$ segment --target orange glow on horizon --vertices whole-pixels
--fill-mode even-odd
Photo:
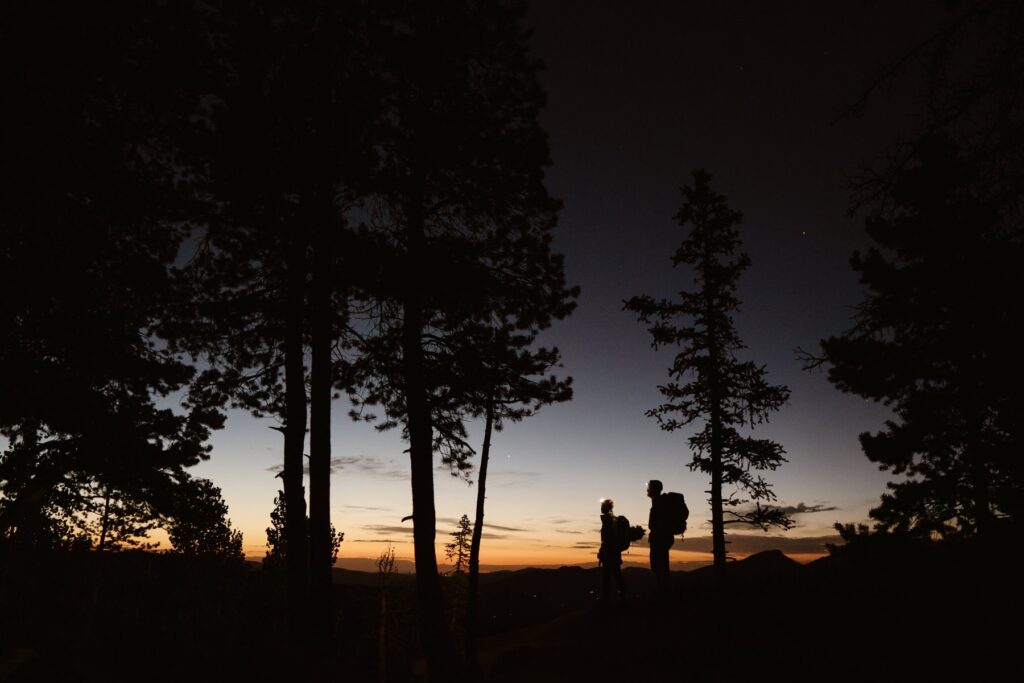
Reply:
[[[496,543],[481,550],[481,571],[486,572],[498,568],[542,567],[584,565],[596,565],[596,550],[536,547],[499,547]],[[358,548],[348,547],[343,542],[336,566],[343,567],[346,560],[361,561],[376,560],[389,544],[387,541],[358,542]],[[710,564],[714,559],[711,553],[672,549],[670,556],[672,567],[677,570],[694,568],[698,565]],[[623,555],[624,566],[648,567],[647,548],[637,547]],[[411,542],[393,542],[396,552],[396,558],[400,561],[413,562],[413,547]],[[254,544],[245,544],[244,551],[247,560],[261,561],[265,553],[265,548]],[[788,557],[802,564],[813,562],[828,553],[786,553]],[[436,547],[435,555],[440,569],[449,566],[444,554],[444,545],[439,543]],[[750,555],[732,554],[736,560],[743,560]]]

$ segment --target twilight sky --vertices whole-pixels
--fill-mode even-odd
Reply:
[[[771,381],[789,385],[790,403],[756,433],[783,443],[789,462],[770,476],[781,504],[826,509],[797,515],[798,526],[782,538],[736,539],[730,549],[739,555],[775,546],[795,555],[818,552],[834,521],[863,521],[888,479],[860,453],[856,434],[879,427],[887,411],[831,388],[822,372],[803,373],[793,351],[844,329],[861,294],[847,258],[866,243],[860,218],[849,218],[844,174],[869,161],[914,126],[915,94],[904,80],[874,99],[863,116],[831,123],[881,68],[929,33],[941,17],[938,2],[610,2],[547,0],[535,3],[528,18],[535,54],[548,65],[541,77],[549,98],[542,121],[550,136],[553,164],[548,173],[549,188],[564,204],[554,246],[565,254],[569,281],[582,287],[578,310],[542,338],[562,350],[566,372],[575,379],[575,399],[495,435],[488,486],[487,521],[481,560],[486,565],[592,563],[598,539],[598,499],[614,497],[617,512],[646,524],[645,480],[660,477],[668,489],[685,493],[691,512],[690,531],[671,556],[675,563],[709,558],[705,477],[689,472],[688,430],[664,433],[643,412],[660,401],[656,386],[664,381],[673,351],[652,352],[647,333],[622,307],[622,300],[640,292],[662,297],[691,286],[689,272],[673,269],[668,257],[683,237],[672,217],[681,204],[679,188],[696,166],[714,174],[712,185],[746,215],[740,234],[754,263],[739,283],[743,308],[736,321],[749,358],[768,365]],[[340,559],[376,557],[389,539],[401,558],[411,559],[411,524],[398,521],[411,512],[407,457],[397,432],[381,434],[346,419],[346,404],[336,403],[332,441],[337,466],[332,482],[332,522],[346,535]],[[281,458],[281,439],[272,422],[232,412],[225,430],[215,434],[213,457],[194,471],[221,486],[249,556],[261,556]],[[476,488],[437,472],[438,558],[457,517],[474,512]],[[626,561],[646,561],[646,551],[638,547]]]

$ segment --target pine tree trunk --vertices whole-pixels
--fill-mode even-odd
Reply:
[[[975,534],[986,535],[990,532],[994,517],[991,510],[989,490],[989,484],[984,471],[984,463],[980,461],[975,461],[972,466],[974,497]]]
[[[976,385],[969,385],[964,402],[967,419],[965,439],[965,459],[968,464],[969,474],[969,500],[965,502],[965,507],[970,506],[974,519],[974,534],[986,536],[991,529],[993,519],[989,489],[990,484],[986,466],[985,451],[982,444],[983,424],[983,403]],[[972,355],[967,366],[967,377],[979,377],[983,373],[977,368],[978,360]]]
[[[436,521],[433,484],[432,429],[423,378],[422,351],[420,346],[421,316],[418,303],[406,304],[403,334],[403,350],[410,447],[411,475],[414,527],[414,549],[417,591],[417,609],[421,641],[432,681],[456,681],[457,664],[448,626],[444,618],[443,600],[435,553]]]
[[[98,548],[99,551],[103,551],[106,545],[106,541],[109,529],[110,497],[110,493],[109,488],[105,488],[104,499],[104,505],[101,523],[101,533]]]
[[[469,559],[467,609],[466,620],[466,644],[468,659],[471,664],[478,665],[476,643],[478,624],[479,559],[483,525],[486,494],[486,480],[494,412],[493,402],[489,400],[486,411],[484,439],[481,451],[480,470],[479,468],[475,519]]]
[[[724,523],[723,500],[722,496],[723,472],[720,435],[721,427],[717,408],[713,408],[712,421],[711,455],[712,469],[711,496],[712,519],[713,555],[715,576],[720,578],[724,576],[727,559]]]
[[[330,319],[331,286],[330,273],[331,258],[329,241],[321,229],[314,244],[311,302],[311,340],[312,352],[310,414],[310,458],[309,462],[310,500],[309,527],[309,590],[310,638],[313,645],[322,648],[327,646],[331,639],[333,626],[331,541],[330,526],[330,490],[332,361],[331,357],[332,335]]]
[[[410,445],[411,477],[414,529],[414,549],[417,595],[417,614],[420,638],[431,681],[461,681],[461,666],[456,657],[450,630],[444,616],[443,598],[435,553],[436,521],[433,481],[432,423],[425,382],[422,337],[424,323],[421,297],[416,287],[426,269],[421,266],[425,245],[422,211],[422,191],[416,193],[407,229],[409,263],[412,269],[411,284],[403,296],[402,369],[407,415],[407,427]]]
[[[972,503],[975,526],[974,531],[976,535],[987,535],[991,528],[994,518],[991,508],[989,488],[990,484],[988,475],[986,471],[986,460],[981,438],[980,419],[974,418],[969,424],[967,444],[967,460],[970,464],[971,493],[973,497]],[[975,408],[975,416],[979,412]]]
[[[307,411],[306,400],[303,337],[303,319],[305,279],[305,245],[296,236],[289,247],[286,309],[285,352],[285,388],[284,467],[282,475],[285,498],[285,535],[288,594],[287,598],[288,626],[289,640],[295,644],[303,644],[305,640],[306,610],[308,575],[308,558],[305,491],[303,485],[304,451]]]
[[[704,278],[703,285],[705,304],[705,315],[707,322],[707,346],[709,357],[709,379],[711,436],[710,455],[712,473],[711,490],[712,532],[714,570],[716,578],[723,578],[725,571],[727,554],[724,527],[724,517],[722,491],[723,479],[721,405],[722,397],[721,393],[720,368],[722,354],[719,348],[718,331],[715,324],[716,317],[714,291],[707,275],[714,266],[710,242],[706,242],[704,251],[703,268]]]

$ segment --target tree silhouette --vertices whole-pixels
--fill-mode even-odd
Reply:
[[[456,530],[449,533],[453,540],[445,545],[445,557],[453,563],[449,573],[450,579],[454,585],[450,607],[450,624],[453,631],[457,636],[457,642],[460,646],[463,640],[464,620],[466,616],[466,573],[470,557],[473,529],[468,516],[464,514],[459,520]]]
[[[177,138],[183,126],[201,125],[198,105],[176,88],[141,88],[170,74],[202,82],[201,69],[179,63],[172,46],[190,51],[200,42],[182,5],[75,7],[57,13],[44,4],[16,3],[2,7],[0,43],[5,61],[27,65],[11,73],[6,93],[20,104],[4,121],[9,144],[0,173],[10,195],[0,210],[5,235],[0,251],[0,285],[9,293],[0,304],[0,431],[9,441],[0,459],[0,537],[33,538],[47,511],[61,508],[66,515],[94,515],[95,491],[118,492],[116,500],[145,507],[187,467],[208,456],[206,437],[222,423],[215,394],[201,392],[176,400],[194,378],[195,368],[160,342],[154,328],[178,297],[167,271],[187,236],[193,179],[182,170],[189,156]]]
[[[866,228],[875,245],[850,260],[869,293],[858,307],[853,328],[822,342],[823,357],[810,360],[812,365],[829,363],[829,379],[842,390],[891,406],[896,414],[879,433],[860,435],[863,452],[882,469],[903,476],[871,513],[880,529],[922,535],[970,535],[988,531],[999,516],[1018,518],[1024,508],[1024,472],[1019,459],[1024,402],[1020,399],[1021,360],[1016,342],[1005,334],[1009,320],[1015,318],[1016,294],[1024,284],[1018,264],[1024,253],[1011,208],[1016,197],[985,181],[948,138],[941,136],[922,141],[913,160],[896,176],[892,191],[893,204],[882,207],[867,220]]]
[[[456,530],[448,534],[454,539],[445,546],[445,555],[448,560],[454,560],[451,572],[455,574],[465,574],[468,566],[472,532],[472,527],[468,515],[464,514],[460,519]]]
[[[285,557],[287,552],[286,533],[287,517],[285,511],[285,497],[283,492],[279,491],[274,497],[274,507],[270,514],[270,526],[266,528],[266,551],[261,565],[266,569],[277,572],[284,572],[286,565]]]
[[[955,141],[962,155],[973,164],[978,181],[995,186],[1008,196],[1022,197],[1024,110],[1020,104],[1024,95],[1024,82],[1019,45],[1024,28],[1024,6],[1013,0],[972,0],[946,4],[946,17],[937,29],[884,67],[839,118],[862,112],[873,96],[884,89],[900,86],[899,79],[906,78],[925,85],[918,133],[886,151],[882,164],[864,170],[853,177],[854,201],[858,206],[882,206],[888,209],[894,208],[896,200],[893,193],[903,171],[920,157],[919,146],[937,137],[948,137]]]
[[[376,306],[365,346],[372,365],[358,403],[383,404],[389,421],[382,426],[401,426],[410,446],[418,616],[421,641],[432,679],[457,680],[463,677],[446,621],[435,552],[436,525],[433,480],[435,447],[446,461],[456,466],[473,451],[465,442],[462,421],[471,402],[450,369],[464,338],[463,331],[491,319],[492,315],[507,316],[517,328],[541,326],[571,310],[561,259],[550,251],[550,233],[559,207],[543,186],[543,168],[549,162],[546,141],[536,119],[544,99],[536,78],[537,65],[527,57],[522,3],[454,2],[439,8],[434,2],[411,2],[391,18],[395,30],[383,51],[390,83],[387,109],[377,143],[385,162],[373,179],[375,195],[366,213],[382,255]]]
[[[283,491],[279,491],[274,500],[274,507],[270,515],[271,525],[266,528],[266,551],[262,563],[264,568],[276,572],[284,572],[287,565],[286,523],[285,498]],[[337,531],[332,524],[330,529],[331,535],[331,566],[336,562],[340,546],[344,539],[344,533]]]
[[[143,540],[151,529],[156,527],[155,514],[145,501],[136,501],[106,485],[102,490],[102,504],[97,506],[98,524],[98,540],[96,546],[98,550],[119,549],[124,546],[140,546],[149,548],[156,546]]]
[[[688,440],[695,452],[689,468],[711,475],[710,499],[715,572],[722,573],[727,559],[725,526],[736,522],[766,529],[772,525],[788,528],[793,524],[778,506],[764,505],[776,499],[769,485],[758,472],[775,469],[785,461],[781,444],[740,434],[738,427],[755,427],[787,401],[789,389],[767,383],[765,367],[737,359],[735,353],[745,348],[735,329],[732,317],[741,305],[735,293],[737,280],[751,262],[742,250],[738,230],[743,214],[729,207],[726,198],[710,189],[711,176],[703,170],[694,170],[692,185],[682,186],[684,205],[675,217],[681,227],[692,226],[672,258],[673,266],[684,264],[693,268],[695,291],[681,291],[676,301],[639,295],[624,302],[626,310],[636,313],[640,321],[649,325],[653,348],[681,346],[669,370],[670,382],[658,387],[666,402],[646,412],[666,431],[674,431],[703,418],[706,426]],[[724,486],[734,486],[737,492],[723,495]],[[740,507],[752,501],[753,508]]]
[[[278,417],[284,438],[284,468],[281,474],[285,495],[290,634],[293,641],[325,645],[334,622],[331,610],[330,407],[333,386],[344,380],[334,352],[344,334],[349,296],[343,242],[345,202],[364,174],[373,147],[363,139],[375,104],[364,83],[376,74],[365,66],[370,54],[361,37],[366,35],[362,3],[313,2],[286,7],[216,5],[209,31],[222,37],[213,58],[217,72],[208,140],[208,207],[194,239],[196,248],[180,279],[191,289],[190,306],[168,325],[176,346],[202,357],[211,365],[210,382],[255,414]],[[308,525],[303,471],[307,422],[310,428]]]
[[[101,485],[88,480],[74,490],[66,479],[61,493],[55,492],[55,499],[60,500],[62,493],[74,502],[64,505],[62,511],[71,527],[77,526],[81,535],[93,541],[97,550],[119,550],[126,547],[134,547],[148,549],[156,548],[159,544],[148,541],[148,533],[159,526],[161,503],[166,500],[167,490],[152,492],[144,488],[131,487],[126,490],[109,485]]]
[[[94,473],[67,473],[48,494],[43,508],[37,511],[29,523],[13,528],[8,537],[21,545],[60,549],[77,549],[118,550],[128,547],[151,549],[159,544],[148,541],[148,533],[159,526],[158,500],[164,498],[144,488],[135,488],[125,491],[97,483]]]
[[[253,7],[250,12],[231,13],[222,5],[212,3],[204,31],[225,37],[207,60],[214,65],[209,130],[199,132],[199,145],[205,150],[203,188],[209,198],[193,238],[194,248],[178,272],[178,287],[188,293],[178,311],[162,320],[162,332],[174,347],[208,363],[204,386],[213,387],[256,416],[273,415],[281,419],[284,439],[284,470],[281,475],[291,519],[286,524],[286,539],[293,552],[288,553],[288,634],[293,642],[304,643],[307,625],[308,534],[303,476],[307,417],[306,374],[304,366],[306,293],[308,289],[308,239],[305,229],[287,229],[301,218],[297,205],[287,199],[295,161],[291,155],[295,128],[284,112],[292,95],[279,84],[290,75],[283,54],[289,43],[281,36],[290,27],[283,21],[274,28],[274,18]]]
[[[183,482],[178,490],[173,511],[165,523],[173,550],[186,555],[221,558],[242,561],[242,532],[231,529],[230,521],[227,517],[228,509],[221,495],[221,490],[206,479],[194,478]]]
[[[307,251],[298,236],[276,231],[261,224],[250,230],[246,224],[225,227],[215,222],[199,235],[199,249],[180,274],[181,286],[193,292],[175,318],[163,320],[165,333],[175,346],[203,359],[209,366],[203,381],[231,398],[233,406],[244,408],[256,416],[272,415],[280,419],[284,445],[284,468],[281,474],[289,515],[284,524],[285,541],[291,550],[287,555],[289,638],[296,643],[304,643],[307,625],[308,533],[304,479],[304,462],[307,416],[304,317],[307,282]]]
[[[466,645],[471,664],[476,662],[476,643],[480,548],[484,524],[487,475],[493,432],[502,430],[506,422],[518,422],[536,413],[543,405],[570,400],[572,396],[572,378],[559,379],[548,373],[561,362],[558,349],[537,348],[535,342],[538,330],[518,331],[507,325],[502,327],[487,326],[468,336],[459,372],[472,379],[474,387],[469,393],[477,393],[475,414],[484,418],[484,435],[476,480],[477,486],[476,508],[468,566],[468,589],[466,605]]]
[[[388,679],[387,671],[389,632],[389,624],[391,617],[389,581],[395,567],[395,547],[389,543],[377,558],[379,600],[378,623],[378,679],[381,683],[385,683]]]
[[[875,92],[901,78],[917,79],[924,91],[917,133],[886,150],[882,162],[852,177],[854,207],[868,210],[867,231],[876,246],[853,257],[852,264],[869,290],[850,330],[822,342],[823,353],[802,353],[811,368],[830,362],[829,378],[837,387],[894,408],[895,415],[880,432],[859,437],[865,454],[882,469],[901,475],[871,513],[878,531],[923,536],[971,535],[990,530],[1001,517],[1019,519],[1023,501],[1020,469],[1007,454],[1019,450],[1020,406],[1014,398],[1021,377],[1019,360],[995,322],[1009,319],[1020,254],[1020,200],[1022,196],[1022,91],[1020,39],[1024,20],[1024,5],[1006,0],[981,0],[948,4],[944,23],[882,71],[849,111],[861,110]]]

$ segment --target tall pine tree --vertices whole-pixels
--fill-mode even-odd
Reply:
[[[191,289],[190,304],[165,326],[175,345],[205,359],[211,366],[210,381],[256,415],[278,417],[284,437],[282,483],[287,501],[285,527],[290,636],[293,642],[327,645],[334,622],[331,604],[330,427],[332,388],[340,379],[333,351],[345,329],[349,293],[342,248],[345,204],[364,175],[372,146],[363,139],[373,119],[374,100],[366,84],[378,74],[367,67],[370,56],[362,38],[367,32],[364,3],[309,2],[287,7],[211,3],[207,11],[208,31],[220,36],[211,59],[217,76],[206,99],[212,104],[204,146],[208,204],[193,238],[195,250],[181,274],[181,283]],[[307,424],[309,428],[309,518],[303,472]]]
[[[475,515],[468,564],[468,591],[466,603],[466,652],[471,665],[476,665],[476,641],[480,551],[484,526],[487,478],[493,432],[502,430],[507,423],[521,421],[533,415],[545,405],[570,400],[572,396],[572,377],[560,379],[550,372],[560,365],[560,354],[557,348],[536,347],[535,343],[539,330],[516,331],[512,325],[487,325],[466,336],[467,343],[460,353],[460,361],[456,364],[457,372],[472,382],[466,393],[472,398],[471,413],[484,420],[484,434],[476,476],[477,492]]]
[[[853,328],[822,342],[823,356],[810,362],[829,364],[829,378],[838,388],[891,407],[895,414],[880,432],[859,437],[866,456],[885,470],[901,476],[871,513],[881,529],[929,536],[972,535],[987,532],[1000,517],[1019,520],[1024,508],[1024,465],[1020,456],[1024,426],[1024,405],[1019,392],[1024,372],[1018,339],[1007,332],[1019,309],[1017,296],[1024,286],[1019,266],[1024,250],[1013,207],[1018,198],[1000,184],[992,184],[962,155],[949,137],[935,136],[922,140],[909,164],[894,177],[891,199],[869,218],[866,230],[876,245],[850,259],[868,293],[858,308]]]
[[[47,3],[8,3],[0,11],[0,51],[5,63],[22,65],[8,73],[6,95],[18,104],[5,115],[5,153],[0,175],[8,194],[0,210],[5,239],[0,244],[0,285],[8,294],[0,302],[0,430],[9,446],[0,456],[0,537],[17,536],[33,542],[47,522],[47,511],[106,515],[107,535],[98,530],[106,545],[118,502],[131,502],[135,518],[150,516],[184,474],[184,468],[208,456],[207,436],[222,422],[217,391],[196,392],[183,402],[175,400],[194,378],[195,368],[156,338],[156,325],[179,298],[168,271],[187,235],[194,179],[184,131],[203,127],[201,101],[171,83],[180,78],[203,84],[204,70],[197,61],[182,63],[177,51],[201,52],[205,40],[190,11],[191,2],[171,5],[127,3],[55,8]],[[89,501],[101,490],[108,503],[98,509]]]
[[[738,279],[751,262],[742,250],[738,230],[743,214],[729,207],[726,198],[710,189],[711,176],[703,170],[694,170],[692,185],[682,186],[684,205],[675,217],[681,227],[689,230],[672,258],[673,266],[686,265],[693,270],[694,291],[681,290],[676,300],[654,298],[645,294],[625,301],[625,309],[636,313],[640,321],[649,325],[653,348],[676,346],[681,348],[669,369],[670,382],[657,388],[667,401],[645,413],[656,419],[663,430],[673,431],[702,420],[705,426],[688,440],[695,453],[689,467],[711,476],[710,495],[714,565],[717,573],[724,571],[727,557],[725,527],[738,522],[766,529],[773,525],[788,529],[792,523],[779,507],[770,505],[776,496],[760,472],[777,468],[785,461],[782,446],[772,441],[743,435],[740,428],[757,426],[788,400],[789,389],[767,383],[765,367],[735,357],[745,346],[734,329],[733,316],[741,306],[735,292]],[[724,493],[725,487],[732,487],[735,493]]]
[[[366,351],[374,360],[363,399],[385,405],[390,424],[401,426],[409,442],[418,610],[421,641],[432,679],[459,680],[464,674],[454,649],[445,614],[435,552],[436,524],[433,481],[436,452],[457,467],[473,451],[465,443],[462,422],[473,404],[465,379],[451,370],[469,331],[496,317],[507,317],[516,329],[542,328],[571,311],[572,292],[565,286],[562,259],[551,251],[551,233],[559,206],[543,185],[543,171],[549,160],[547,144],[537,119],[544,98],[537,79],[538,65],[527,56],[523,3],[488,0],[484,2],[408,2],[393,18],[386,69],[393,78],[378,145],[383,162],[373,182],[377,193],[367,214],[384,257]]]

